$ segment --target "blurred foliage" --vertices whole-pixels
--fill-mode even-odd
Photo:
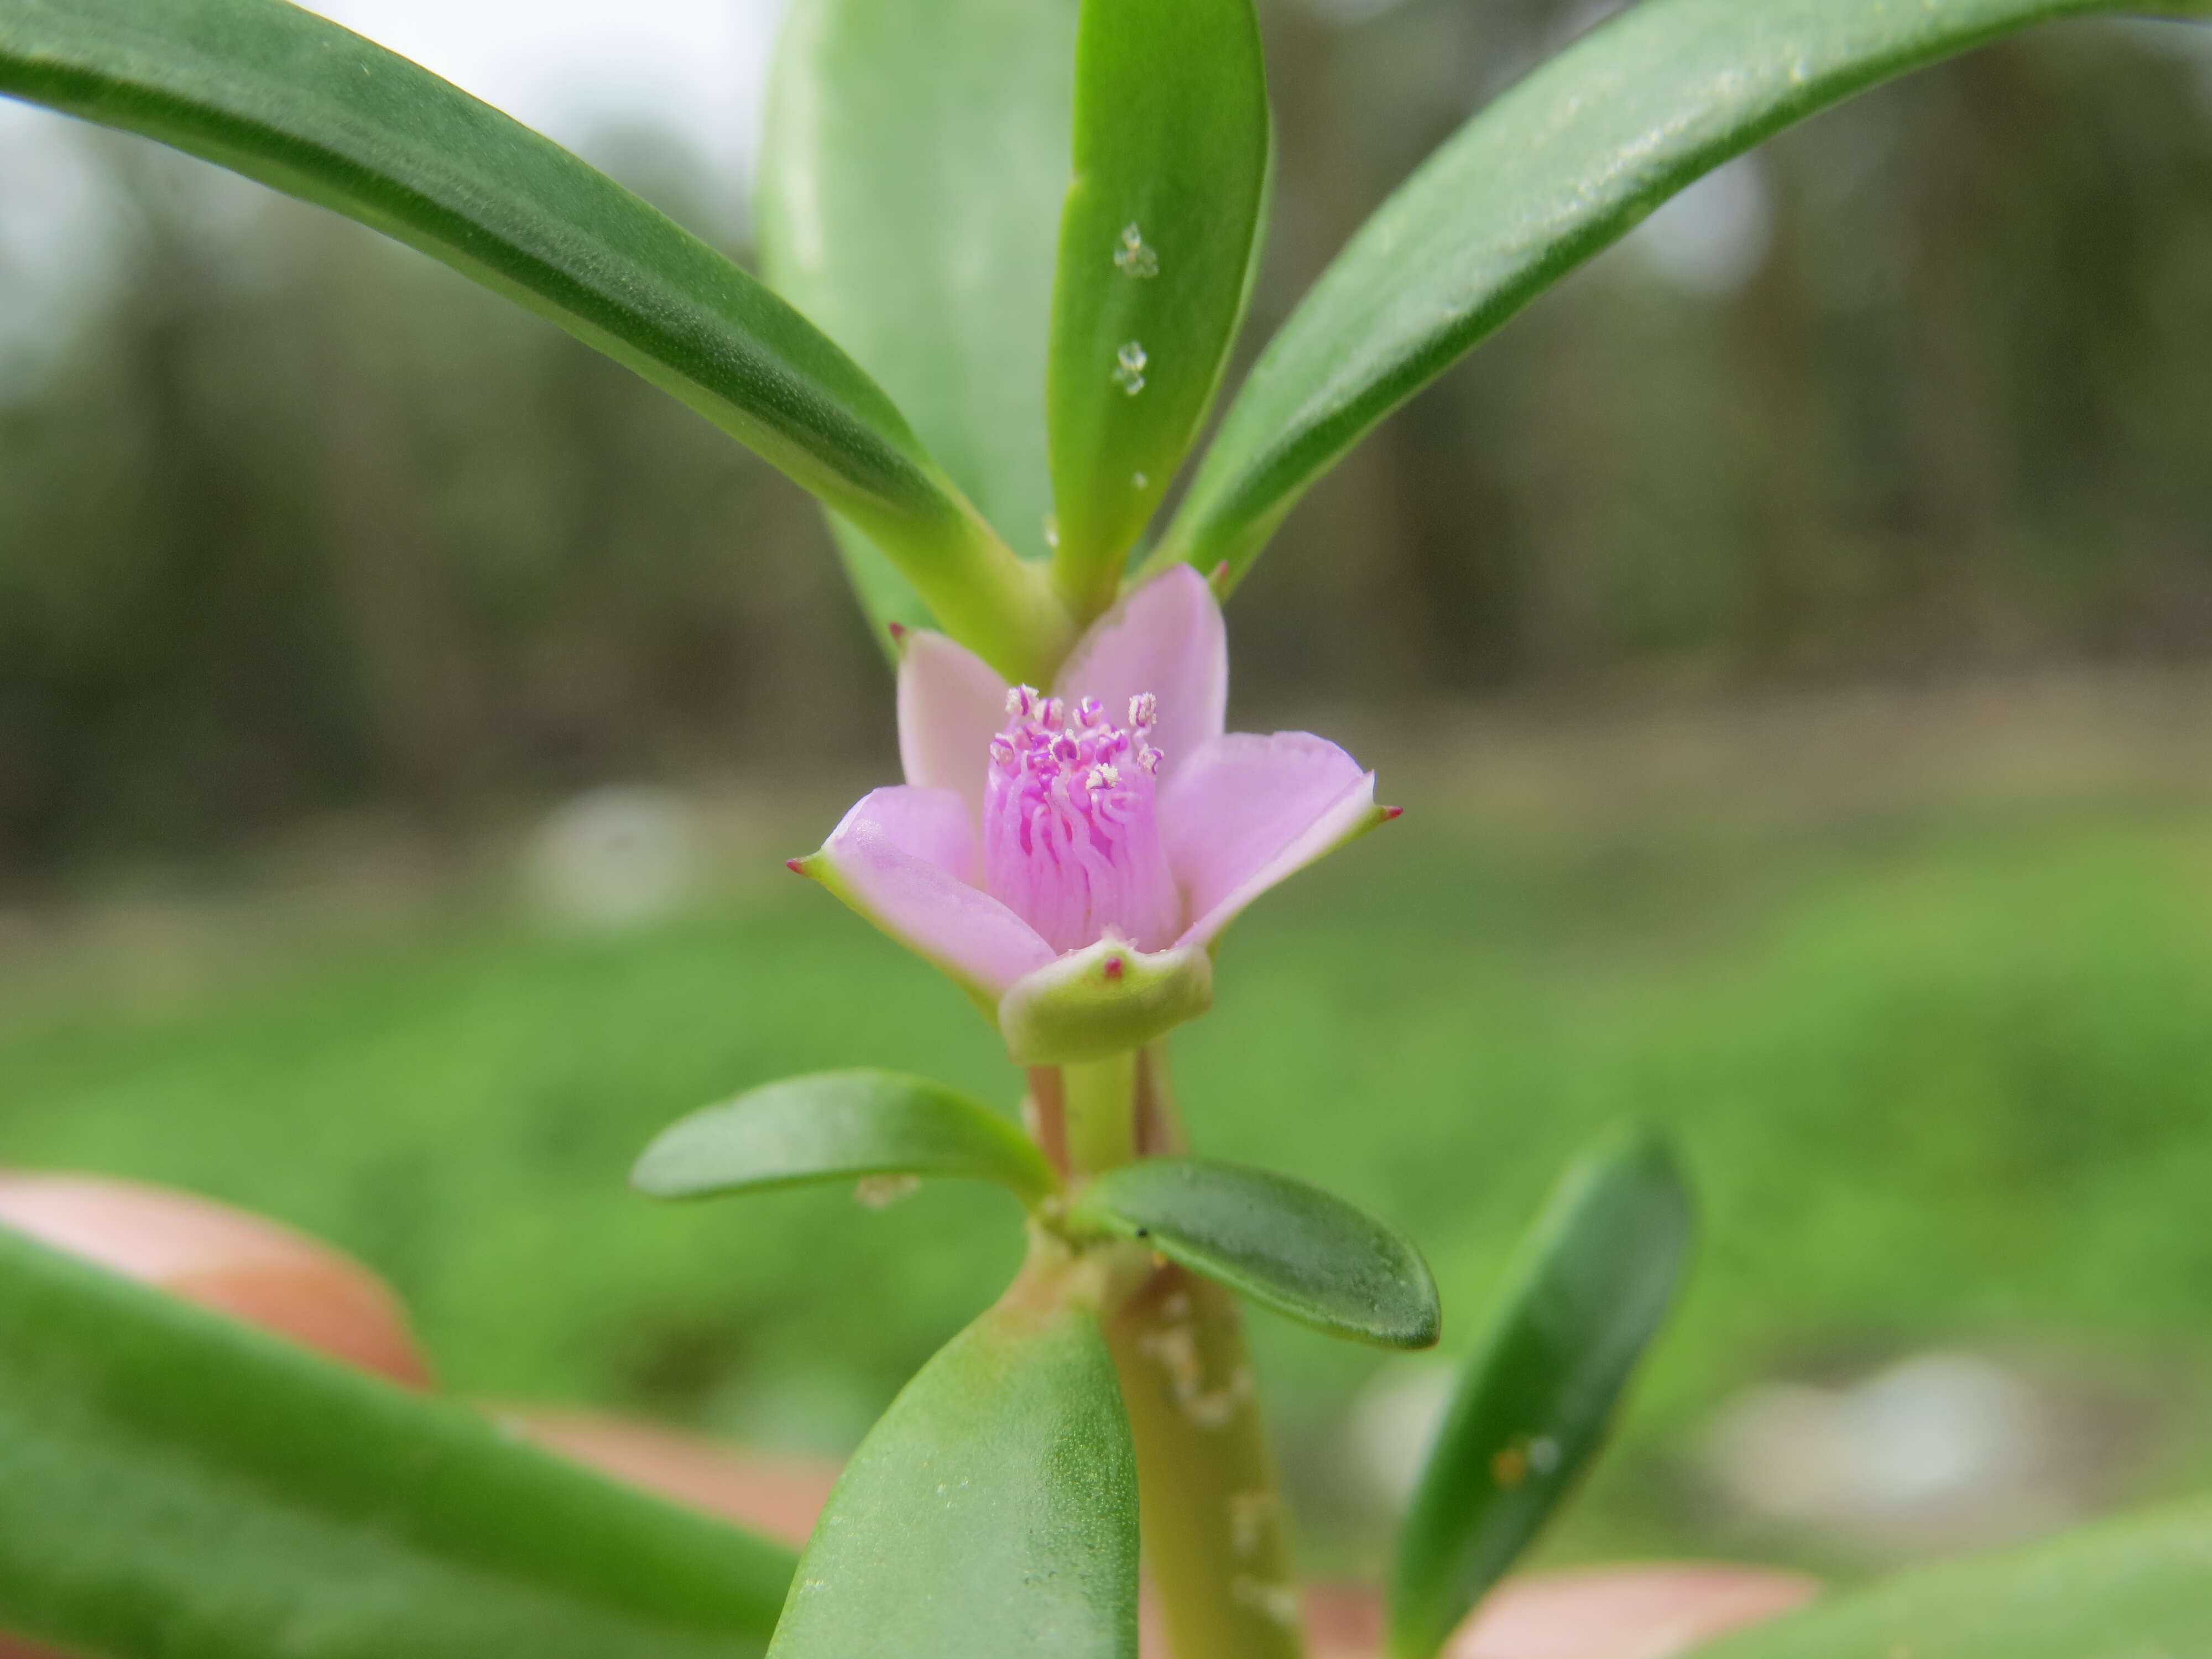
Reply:
[[[1483,690],[1718,685],[1936,673],[2049,659],[2197,657],[2212,633],[2212,63],[2182,25],[2054,27],[1885,88],[1787,134],[1552,295],[1390,423],[1297,514],[1238,611],[1241,692],[1259,702],[1404,700]],[[367,233],[135,143],[88,132],[106,249],[41,353],[0,384],[0,879],[109,852],[206,850],[326,806],[388,805],[434,822],[598,778],[888,750],[885,688],[809,505],[692,415],[571,342]],[[1278,0],[1267,19],[1283,154],[1274,234],[1246,349],[1265,337],[1359,219],[1465,114],[1608,7],[1522,0]],[[612,133],[597,157],[703,233],[740,242],[738,218],[668,141]]]

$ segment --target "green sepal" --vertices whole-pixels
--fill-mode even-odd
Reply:
[[[929,1080],[884,1071],[857,1069],[783,1079],[686,1116],[663,1131],[641,1154],[630,1176],[635,1188],[659,1198],[694,1198],[884,1175],[963,1177],[994,1182],[1031,1205],[1057,1187],[1057,1178],[1036,1144],[1011,1122],[967,1096]]]
[[[726,1659],[762,1651],[789,1583],[793,1560],[787,1549],[532,1447],[475,1410],[411,1392],[0,1229],[0,1628],[112,1659]]]
[[[1149,954],[1109,937],[1082,950],[1067,953],[1014,983],[998,1003],[997,1021],[1012,1059],[1021,1065],[1054,1065],[1092,1061],[1141,1047],[1210,1009],[1212,1000],[1212,965],[1206,950],[1194,945]]]
[[[1186,1158],[1147,1158],[1105,1171],[1080,1189],[1066,1217],[1073,1235],[1107,1234],[1139,1242],[1161,1255],[1327,1334],[1397,1348],[1426,1348],[1438,1340],[1442,1316],[1433,1278],[1417,1249],[1389,1228],[1328,1192],[1281,1176],[1241,1165]]]
[[[1063,1303],[1029,1305],[1011,1297],[954,1339],[909,1382],[848,1463],[804,1554],[769,1655],[780,1659],[1137,1659],[1138,1526],[1135,1457],[1114,1366],[1093,1315]]]
[[[1428,1462],[1400,1540],[1389,1596],[1389,1659],[1431,1659],[1461,1621],[1534,1539],[1599,1450],[1635,1364],[1671,1307],[1693,1240],[1693,1206],[1667,1140],[1655,1130],[1635,1128],[1617,1133],[1571,1166],[1522,1242]]]

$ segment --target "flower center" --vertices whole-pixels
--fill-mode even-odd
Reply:
[[[1162,756],[1148,741],[1157,703],[1150,693],[1131,698],[1127,727],[1113,725],[1097,699],[1086,697],[1072,708],[1024,685],[1008,692],[1006,726],[991,741],[983,824],[985,887],[1060,952],[1084,948],[1111,931],[1144,951],[1170,944],[1179,927],[1180,902],[1159,842],[1155,813],[1155,778]]]

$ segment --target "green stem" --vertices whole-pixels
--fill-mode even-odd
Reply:
[[[1133,1050],[1097,1060],[1065,1066],[1062,1070],[1066,1145],[1069,1171],[1078,1180],[1130,1161],[1136,1152],[1136,1094],[1138,1057]]]
[[[1148,1570],[1166,1618],[1174,1659],[1299,1659],[1305,1650],[1286,1516],[1235,1301],[1223,1288],[1155,1258],[1152,1270],[1134,1293],[1121,1302],[1104,1328],[1121,1379],[1139,1462],[1141,1520]],[[1135,1121],[1146,1154],[1180,1152],[1184,1136],[1170,1088],[1163,1047],[1156,1043],[1143,1052],[1135,1073]]]
[[[1257,1403],[1237,1308],[1228,1292],[1176,1267],[1160,1267],[1105,1327],[1119,1373],[1137,1454],[1141,1523],[1147,1566],[1165,1616],[1175,1659],[1298,1659],[1304,1652],[1297,1589],[1276,1469]]]

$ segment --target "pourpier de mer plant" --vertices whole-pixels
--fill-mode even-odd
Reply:
[[[1164,524],[1158,511],[1212,410],[1251,289],[1269,201],[1272,124],[1253,0],[792,0],[774,70],[757,208],[765,276],[750,275],[560,148],[401,58],[283,0],[0,0],[0,92],[148,136],[361,220],[542,314],[684,400],[821,499],[855,588],[895,664],[902,783],[867,794],[796,869],[953,977],[1004,1038],[1022,1121],[930,1081],[858,1070],[770,1082],[678,1122],[643,1152],[635,1184],[682,1199],[839,1181],[878,1197],[919,1178],[995,1182],[1026,1206],[1029,1252],[1012,1285],[912,1379],[850,1461],[802,1555],[531,1449],[463,1407],[416,1396],[0,1232],[0,1627],[112,1659],[562,1659],[568,1656],[1127,1659],[1137,1651],[1140,1555],[1176,1659],[1287,1659],[1304,1651],[1297,1581],[1239,1299],[1354,1341],[1419,1348],[1440,1335],[1435,1286],[1412,1243],[1304,1180],[1202,1157],[1205,1103],[1175,1099],[1164,1043],[1209,1006],[1226,925],[1278,881],[1392,816],[1355,760],[1318,736],[1225,732],[1228,652],[1221,609],[1302,493],[1378,422],[1522,306],[1686,183],[1787,124],[1893,75],[2045,19],[2146,9],[2093,0],[1641,0],[1585,34],[1468,120],[1355,235],[1243,379]],[[1568,1171],[1482,1320],[1401,1540],[1389,1597],[1389,1659],[1430,1659],[1575,1486],[1686,1267],[1692,1213],[1673,1155],[1653,1131],[1625,1126]],[[2212,1655],[2212,1505],[2201,1501],[1897,1578],[1718,1643],[1726,1659],[2111,1659]]]

